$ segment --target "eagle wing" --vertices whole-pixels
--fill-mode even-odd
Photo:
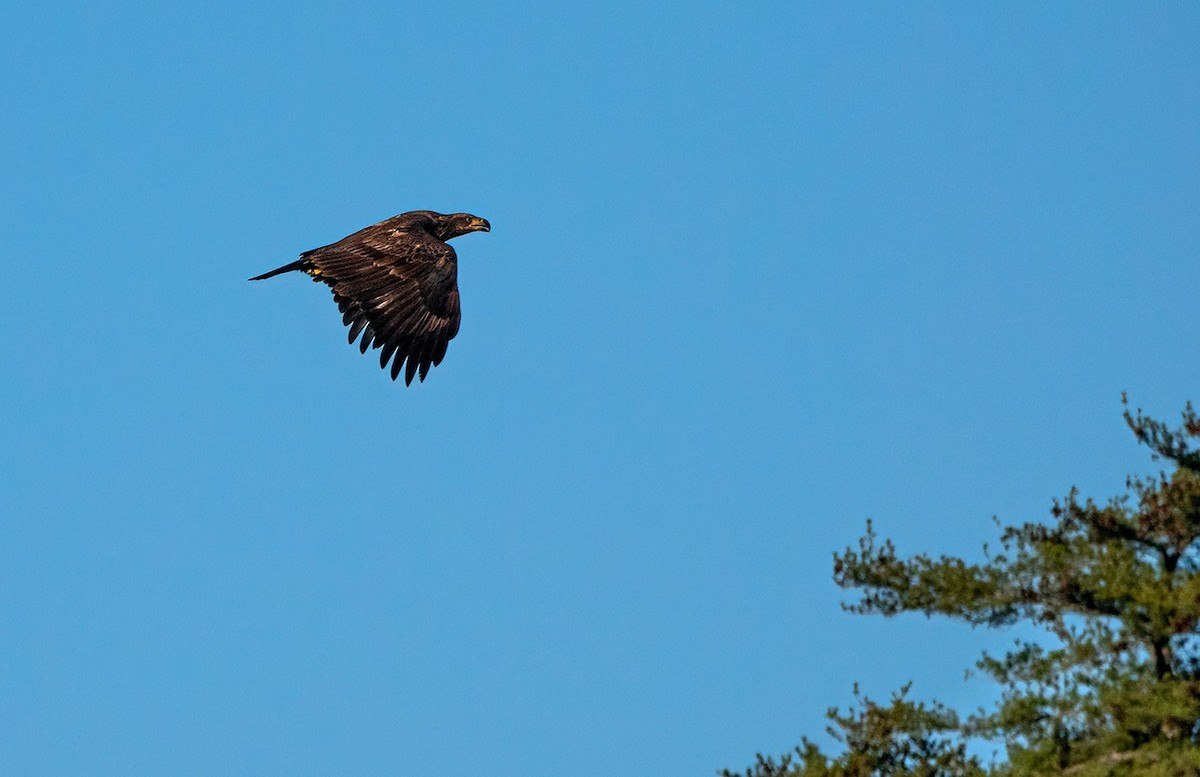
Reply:
[[[424,231],[389,228],[385,222],[349,236],[336,243],[301,254],[304,271],[330,286],[349,332],[349,343],[354,343],[361,333],[360,351],[364,353],[370,347],[381,349],[380,366],[386,369],[391,360],[390,374],[394,381],[404,369],[406,385],[417,375],[423,382],[431,366],[441,363],[450,340],[457,334],[461,320],[456,255],[452,247]]]

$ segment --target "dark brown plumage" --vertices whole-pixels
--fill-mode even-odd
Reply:
[[[406,383],[410,385],[415,374],[423,382],[431,366],[441,363],[450,340],[457,334],[461,318],[457,280],[457,260],[455,250],[444,241],[474,231],[491,231],[487,220],[465,213],[442,214],[431,211],[412,211],[381,221],[329,245],[302,253],[297,261],[250,279],[260,280],[291,271],[301,271],[330,286],[353,344],[361,333],[360,351],[364,353],[370,347],[381,349],[380,366],[386,369],[391,360],[390,374],[394,381],[403,369]]]

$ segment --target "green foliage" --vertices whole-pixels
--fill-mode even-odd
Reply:
[[[855,687],[856,705],[843,714],[836,708],[828,709],[827,716],[831,722],[827,732],[845,746],[845,751],[839,758],[829,759],[807,738],[790,754],[784,755],[778,763],[759,754],[755,765],[741,775],[725,770],[718,773],[724,777],[865,777],[883,774],[899,777],[982,777],[985,773],[977,758],[967,755],[965,744],[957,734],[960,726],[957,714],[937,703],[929,704],[907,700],[907,684],[884,706],[860,695]]]
[[[979,775],[1178,776],[1200,775],[1200,451],[1200,420],[1189,402],[1178,430],[1125,407],[1124,419],[1139,440],[1174,468],[1153,478],[1128,478],[1126,494],[1100,505],[1072,490],[1061,500],[1054,500],[1049,523],[1024,523],[1002,529],[998,553],[984,548],[983,563],[923,554],[901,558],[891,540],[880,540],[870,522],[857,544],[834,556],[834,581],[860,595],[846,610],[888,616],[908,612],[947,616],[977,626],[1004,627],[1023,621],[1046,631],[1046,643],[1020,642],[1002,656],[983,655],[976,667],[1000,685],[1003,694],[994,708],[962,718],[938,704],[913,703],[906,698],[907,686],[885,707],[863,699],[844,716],[831,709],[831,732],[844,745],[845,753],[830,759],[808,740],[778,762],[761,756],[745,777],[830,777],[878,775]],[[1009,759],[986,770],[965,752],[971,737],[1002,741]]]

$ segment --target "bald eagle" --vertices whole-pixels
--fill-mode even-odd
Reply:
[[[444,214],[422,210],[403,213],[365,228],[334,243],[302,253],[298,260],[248,280],[255,281],[298,270],[329,286],[349,331],[349,342],[353,344],[360,334],[359,351],[365,353],[369,347],[381,349],[380,366],[389,371],[394,381],[403,369],[407,386],[416,375],[423,382],[430,368],[441,363],[450,340],[457,334],[461,318],[457,274],[456,251],[444,241],[475,231],[491,231],[488,220],[466,213]]]

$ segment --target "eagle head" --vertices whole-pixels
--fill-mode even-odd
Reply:
[[[435,219],[437,237],[444,241],[475,231],[490,232],[490,225],[487,220],[467,213],[455,213],[451,214],[439,214]]]

